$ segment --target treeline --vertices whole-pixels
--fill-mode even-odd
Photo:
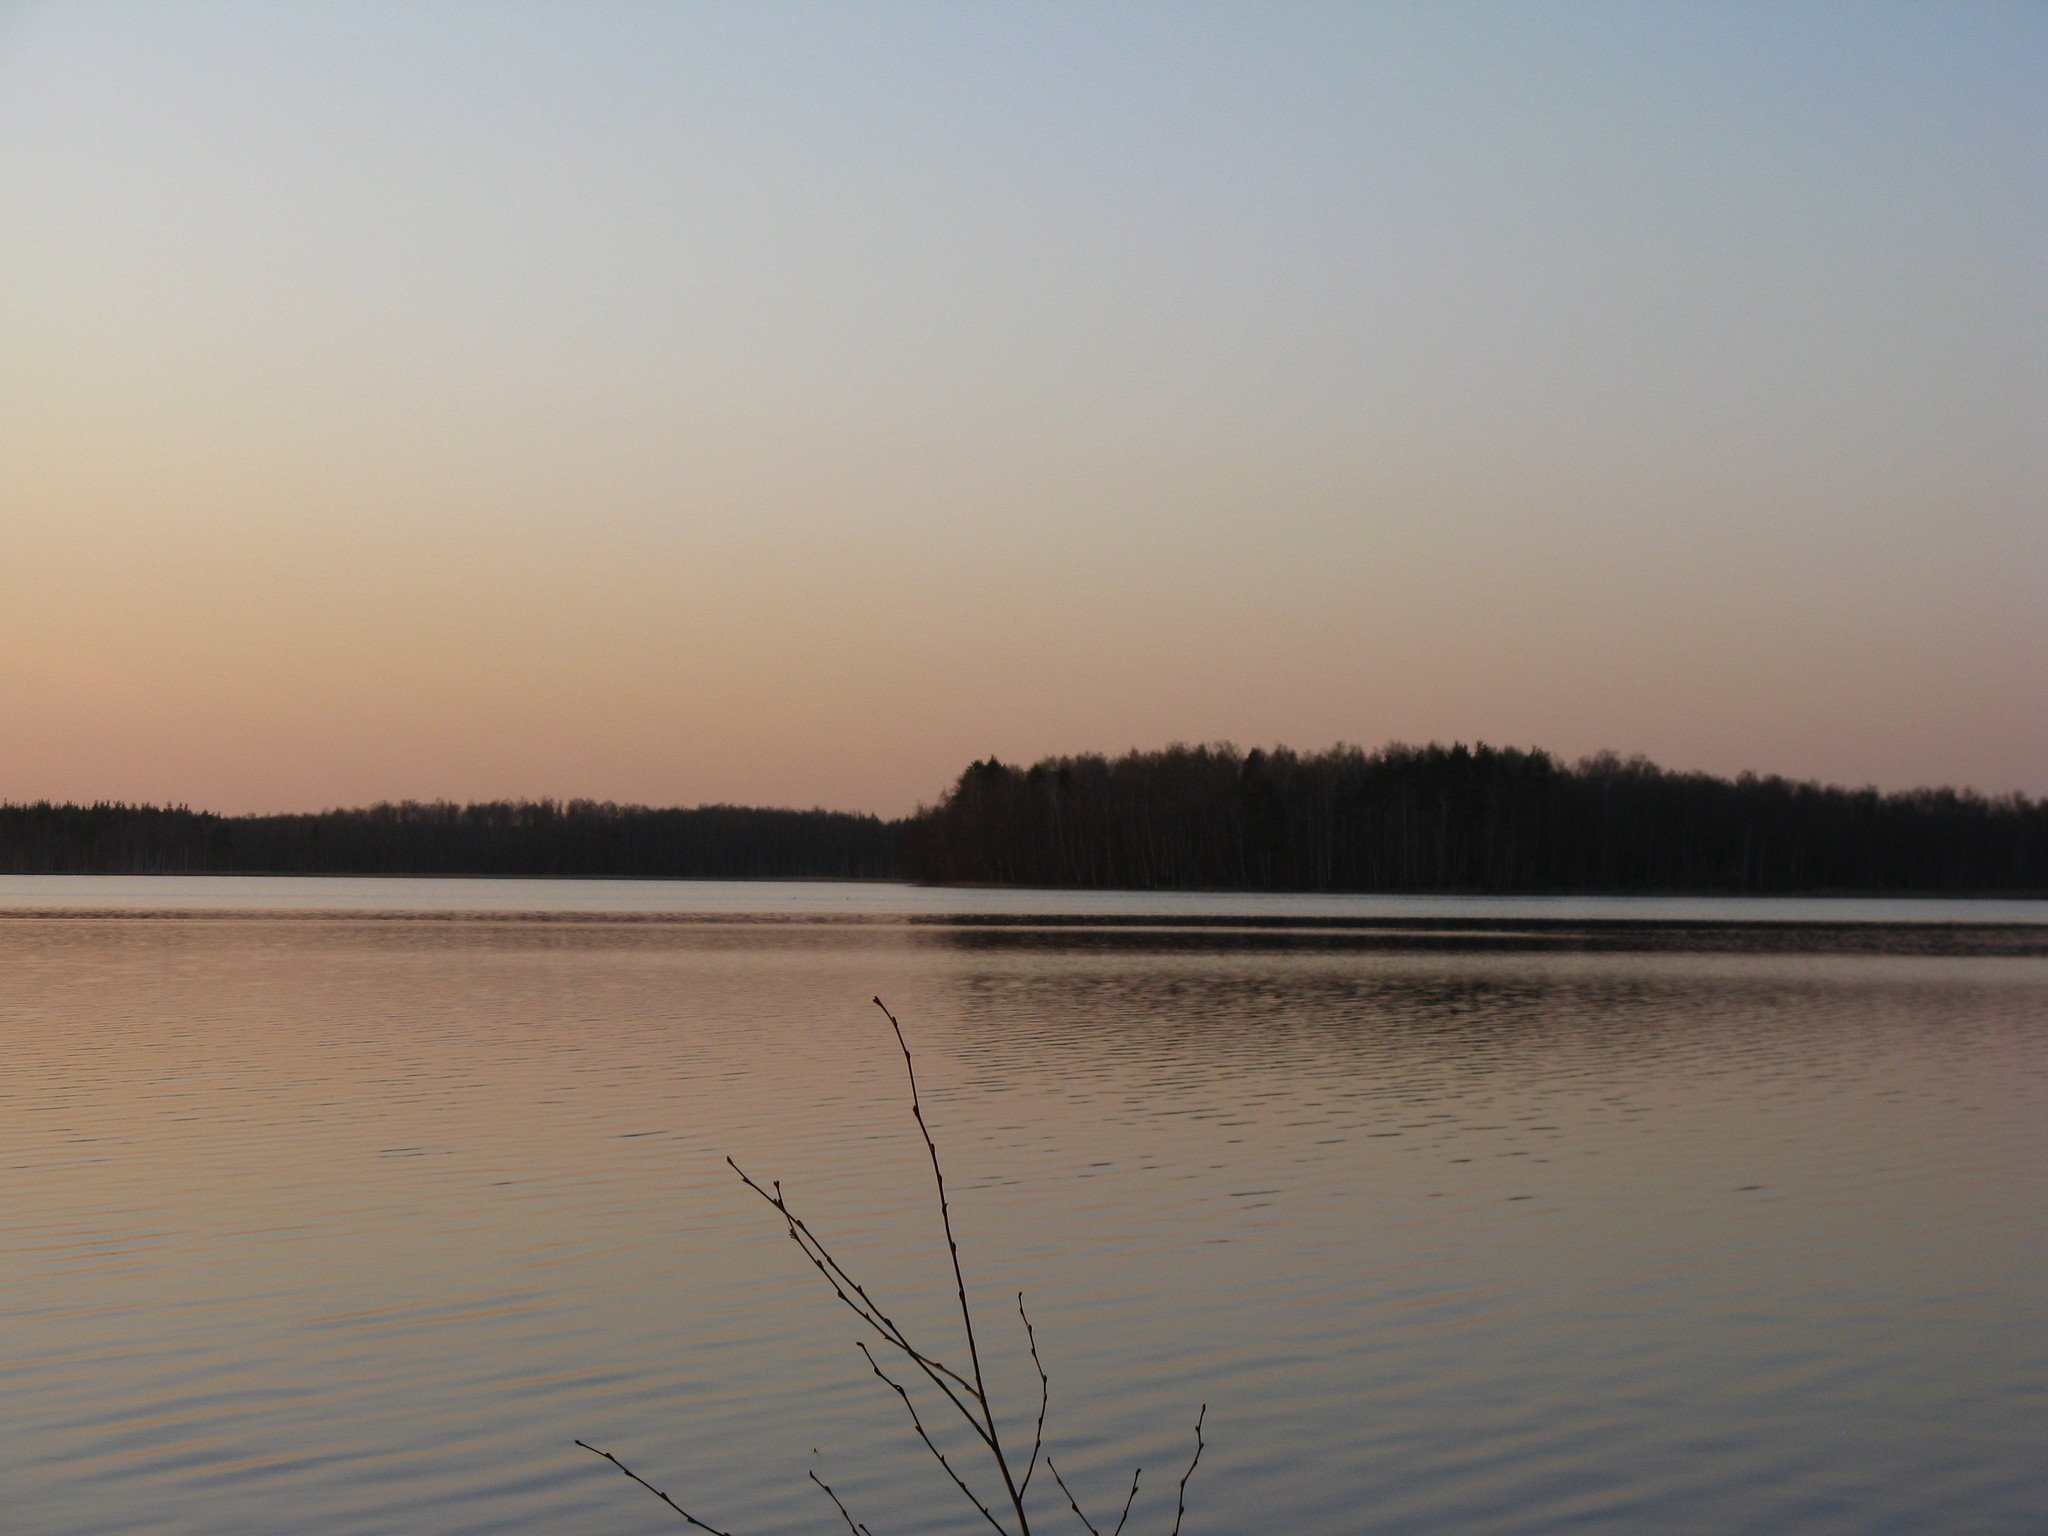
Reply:
[[[227,817],[174,806],[0,804],[0,873],[197,873],[704,878],[884,878],[898,873],[898,826],[868,815],[718,806],[664,810],[591,801],[460,804],[409,802],[307,814]]]
[[[1461,746],[1272,753],[1223,745],[1047,759],[1025,769],[991,759],[970,765],[938,804],[896,823],[853,813],[714,807],[660,809],[593,802],[401,803],[300,815],[222,816],[173,806],[0,804],[0,873],[216,873],[701,878],[839,878],[1057,887],[1401,892],[2048,893],[2048,802],[1943,789],[1886,794],[1748,775],[1730,780],[1604,755],[1568,765],[1544,752]]]
[[[970,766],[938,805],[921,812],[904,828],[904,869],[924,881],[1105,888],[1387,892],[2048,893],[2048,802],[1944,789],[1885,794],[1747,775],[1731,780],[1603,755],[1570,766],[1543,752],[1481,746],[1266,752],[1223,745],[1047,759],[1025,769],[990,759]]]

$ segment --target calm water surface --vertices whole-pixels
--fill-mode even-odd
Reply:
[[[0,911],[308,912],[597,915],[984,917],[1278,921],[1377,920],[1554,921],[1959,924],[2048,924],[2048,900],[1923,898],[1459,896],[1092,891],[920,886],[893,882],[584,880],[250,876],[0,876]]]
[[[1209,1449],[1191,1487],[1187,1533],[2041,1532],[2048,1503],[2048,935],[2035,904],[1922,914],[1938,927],[1848,910],[1305,908],[1212,897],[1172,903],[870,888],[724,888],[710,898],[492,886],[489,901],[399,881],[337,899],[172,887],[141,903],[0,881],[0,1529],[15,1533],[658,1532],[679,1522],[570,1440],[607,1444],[697,1513],[744,1536],[830,1531],[837,1518],[803,1474],[816,1467],[879,1532],[974,1530],[852,1348],[855,1327],[721,1158],[773,1175],[905,1316],[945,1337],[945,1261],[878,991],[910,1028],[999,1376],[1021,1415],[1037,1403],[1007,1307],[1026,1290],[1054,1387],[1049,1439],[1070,1482],[1112,1513],[1135,1462],[1146,1468],[1132,1529],[1165,1531],[1197,1404],[1207,1401]]]

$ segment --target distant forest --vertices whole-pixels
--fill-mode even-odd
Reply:
[[[1223,745],[1046,759],[1025,769],[990,759],[970,765],[937,804],[899,821],[839,812],[712,807],[659,809],[590,802],[403,803],[298,815],[222,816],[175,806],[0,804],[0,873],[253,873],[681,878],[839,878],[1057,887],[1401,892],[2048,893],[2048,802],[1943,789],[1887,794],[1747,775],[1731,780],[1602,755],[1569,765],[1541,751],[1454,746],[1259,752]]]
[[[897,827],[870,815],[715,806],[687,809],[654,809],[585,801],[460,804],[409,802],[307,814],[227,817],[188,809],[122,805],[0,804],[0,873],[212,873],[709,878],[890,878],[899,872]]]
[[[1024,770],[991,759],[969,767],[942,801],[905,826],[904,866],[926,881],[1114,888],[1285,891],[1540,893],[2048,892],[2048,802],[1943,789],[1886,794],[1746,775],[1730,780],[1603,754],[1569,766],[1543,752],[1481,746],[1266,752],[1218,746],[1044,760]]]

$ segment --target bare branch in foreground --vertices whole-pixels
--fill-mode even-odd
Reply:
[[[1127,1498],[1112,1536],[1120,1536],[1128,1519],[1136,1495],[1141,1468],[1134,1468],[1133,1478]]]
[[[1049,1399],[1049,1380],[1037,1348],[1034,1328],[1025,1309],[1024,1294],[1020,1290],[1017,1294],[1018,1309],[1026,1334],[1031,1358],[1041,1382],[1041,1398],[1030,1459],[1024,1476],[1017,1488],[1020,1498],[1026,1493],[1043,1449],[1044,1429]]]
[[[912,1056],[899,1021],[877,995],[872,1000],[890,1023],[903,1057],[911,1094],[911,1111],[926,1145],[935,1182],[973,1378],[974,1397],[982,1411],[988,1445],[1017,1518],[1020,1536],[1029,1536],[1029,1524],[1021,1494],[1002,1446],[987,1392],[943,1174],[936,1145],[922,1111]]]
[[[812,1482],[822,1490],[832,1502],[845,1521],[852,1536],[873,1536],[867,1526],[855,1521],[844,1503],[830,1486],[812,1470],[807,1474]]]
[[[1185,1509],[1185,1492],[1187,1484],[1200,1460],[1204,1446],[1202,1429],[1206,1414],[1206,1402],[1199,1409],[1195,1428],[1196,1442],[1195,1454],[1180,1481],[1176,1518],[1172,1530],[1172,1536],[1179,1536]]]
[[[985,1379],[937,1144],[924,1116],[911,1051],[896,1017],[878,996],[872,1000],[889,1021],[903,1057],[914,1117],[928,1153],[970,1366],[964,1374],[918,1347],[789,1204],[779,1180],[759,1183],[729,1156],[726,1160],[745,1187],[775,1209],[791,1239],[841,1302],[873,1335],[917,1368],[957,1412],[993,1462],[1001,1479],[1009,1516],[1002,1517],[975,1491],[929,1431],[908,1388],[885,1370],[864,1338],[855,1343],[874,1376],[896,1394],[908,1413],[914,1432],[951,1481],[999,1536],[1032,1536],[1025,1497],[1041,1459],[1090,1536],[1101,1536],[1046,1451],[1045,1431],[1049,1404],[1049,1380],[1021,1290],[1016,1303],[1041,1392],[1030,1451],[1020,1480],[1005,1445]],[[713,1536],[732,1536],[695,1517],[613,1455],[579,1439],[573,1443],[606,1461],[656,1497],[691,1526]],[[1181,1479],[1172,1536],[1179,1536],[1185,1512],[1185,1490],[1203,1451],[1204,1403],[1196,1421],[1196,1452]],[[852,1536],[874,1536],[867,1525],[857,1521],[832,1487],[813,1470],[807,1475],[831,1501]],[[1134,1470],[1129,1491],[1111,1536],[1121,1536],[1133,1507],[1141,1470]]]
[[[996,1530],[1008,1536],[1001,1524],[955,1469],[923,1425],[913,1400],[907,1390],[885,1372],[875,1360],[865,1341],[860,1341],[856,1346],[866,1359],[873,1374],[894,1391],[902,1401],[911,1420],[915,1432],[961,1492]]]
[[[775,1209],[785,1222],[790,1237],[833,1289],[836,1297],[886,1342],[909,1358],[942,1392],[985,1444],[991,1443],[982,1419],[954,1389],[954,1384],[979,1406],[978,1388],[947,1365],[914,1346],[903,1329],[875,1304],[863,1287],[849,1275],[804,1220],[788,1204],[779,1179],[766,1188],[751,1177],[730,1156],[726,1160],[745,1185]]]
[[[1048,1457],[1046,1463],[1057,1484],[1066,1495],[1074,1513],[1093,1536],[1100,1536],[1100,1533],[1081,1508],[1077,1499]],[[1119,1536],[1127,1521],[1137,1492],[1142,1468],[1134,1468],[1131,1485],[1117,1523],[1110,1536]]]
[[[1066,1495],[1075,1515],[1092,1536],[1100,1536],[1100,1533],[1084,1512],[1077,1499],[1058,1471],[1055,1463],[1048,1456],[1047,1466],[1056,1483]],[[1133,1493],[1135,1490],[1136,1478],[1134,1473]]]
[[[577,1438],[575,1444],[609,1462],[628,1478],[653,1494],[690,1525],[714,1536],[732,1536],[725,1532],[698,1519],[680,1506],[667,1494],[634,1472],[609,1451],[602,1450]]]

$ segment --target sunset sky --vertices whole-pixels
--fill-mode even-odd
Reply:
[[[1008,5],[0,4],[0,800],[126,798],[243,811],[438,797],[560,796],[909,810],[971,760],[1230,738],[1244,745],[1443,739],[1645,753],[1671,767],[2048,792],[2048,7],[2028,4]]]

